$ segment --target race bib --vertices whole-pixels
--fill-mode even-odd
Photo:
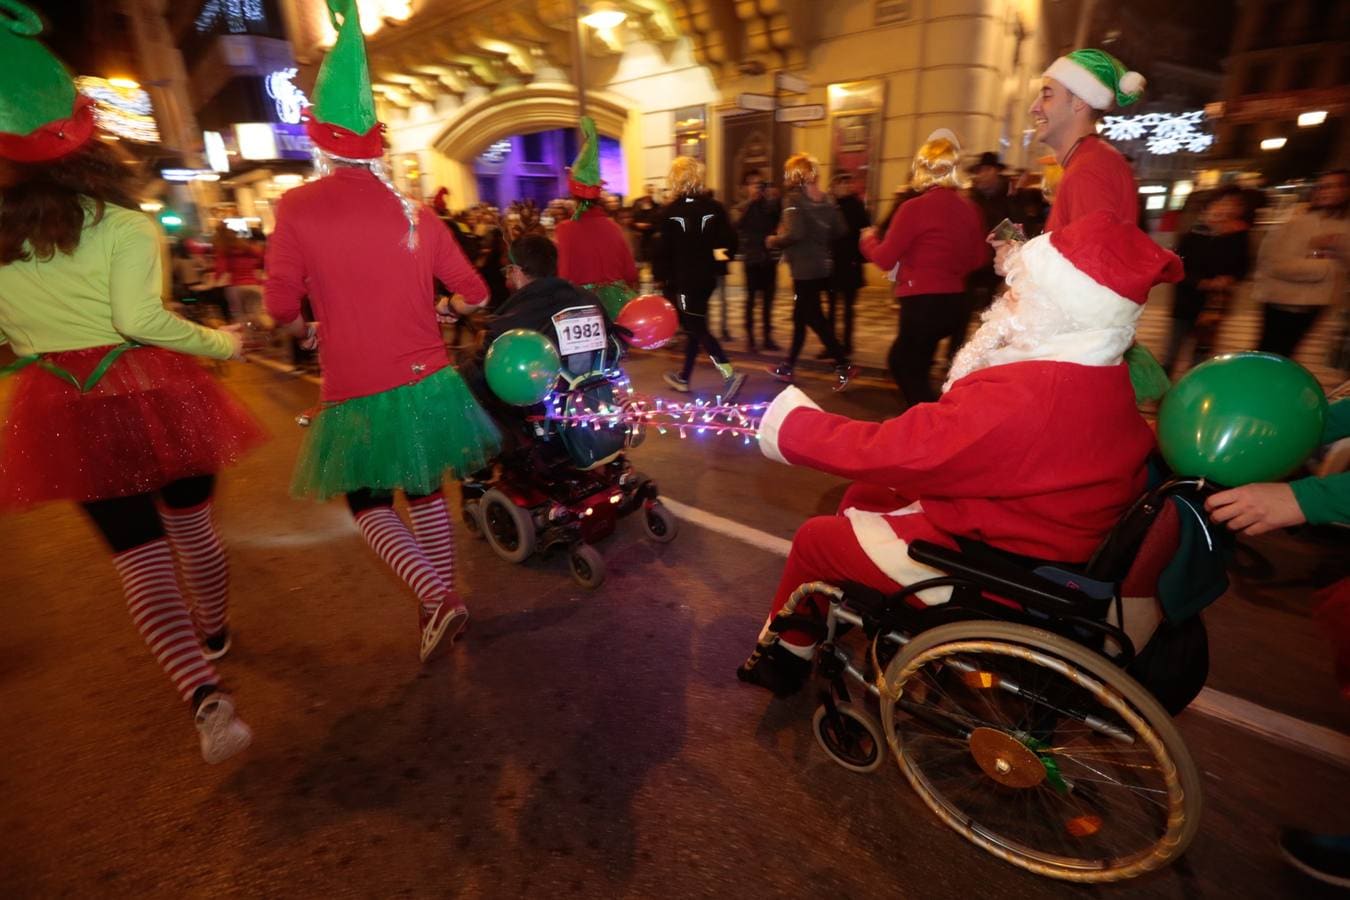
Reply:
[[[593,306],[578,310],[567,310],[553,316],[553,321],[558,340],[560,355],[565,356],[602,350],[605,348],[606,332],[602,315]]]

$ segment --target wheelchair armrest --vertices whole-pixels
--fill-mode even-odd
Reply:
[[[1071,588],[1054,583],[1034,574],[1011,565],[987,565],[982,562],[978,564],[961,552],[926,541],[918,540],[909,545],[909,556],[915,560],[953,575],[964,577],[985,590],[1021,604],[1029,608],[1052,615],[1081,615],[1088,609],[1106,606],[1103,602]]]

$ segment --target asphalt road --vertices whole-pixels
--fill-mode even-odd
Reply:
[[[727,533],[686,524],[675,543],[654,545],[630,519],[604,545],[610,580],[593,594],[574,586],[561,556],[512,567],[462,535],[461,582],[474,616],[468,637],[430,667],[418,666],[415,601],[364,545],[341,505],[294,501],[284,491],[301,433],[292,418],[316,398],[314,385],[258,366],[231,365],[225,377],[273,431],[273,441],[222,479],[218,515],[233,565],[234,649],[220,666],[257,738],[245,755],[216,768],[201,763],[190,721],[129,621],[111,565],[93,531],[72,507],[50,506],[0,520],[0,593],[6,612],[0,647],[0,897],[972,897],[1210,897],[1321,896],[1316,885],[1282,866],[1273,843],[1280,823],[1350,832],[1350,769],[1192,710],[1178,719],[1208,792],[1203,831],[1180,864],[1131,883],[1088,889],[1041,879],[996,861],[939,824],[891,765],[870,776],[850,774],[825,758],[810,733],[811,697],[782,702],[737,683],[732,672],[750,649],[781,567],[781,557]],[[1345,566],[1345,545],[1322,534],[1264,540],[1250,546],[1232,592],[1208,613],[1214,659],[1210,687],[1309,723],[1350,735],[1350,713],[1336,695],[1325,642],[1309,618],[1309,584]],[[784,539],[804,518],[832,510],[845,487],[834,478],[779,466],[733,441],[652,437],[633,457],[676,501]],[[803,386],[828,408],[877,418],[894,410],[895,393],[876,382],[837,397],[810,380]],[[665,358],[656,355],[631,366],[638,388],[656,391]],[[768,378],[756,377],[749,397],[774,392]],[[702,364],[695,385],[712,378]]]

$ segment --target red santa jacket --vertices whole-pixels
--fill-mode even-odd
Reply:
[[[1052,231],[1098,209],[1107,209],[1123,222],[1136,222],[1139,216],[1137,187],[1130,165],[1120,153],[1106,141],[1095,135],[1086,136],[1072,153],[1054,197],[1045,231]]]
[[[408,222],[397,198],[366,169],[343,167],[323,179],[289,190],[278,206],[276,228],[268,244],[265,301],[269,313],[282,325],[295,319],[306,294],[319,321],[323,400],[334,401],[373,394],[420,380],[449,364],[435,312],[434,278],[472,305],[484,302],[489,289],[464,256],[453,236],[429,208],[420,207],[416,250],[407,249]]]
[[[871,232],[860,241],[860,250],[865,257],[886,272],[900,263],[895,292],[900,297],[928,294],[952,294],[964,292],[965,275],[988,262],[992,252],[985,240],[985,232],[979,211],[973,204],[952,188],[934,187],[900,206],[881,240]]]
[[[592,205],[578,219],[561,222],[554,231],[558,252],[559,276],[577,285],[595,285],[622,282],[636,288],[638,284],[638,275],[635,262],[628,242],[617,223],[610,218],[602,207]]]
[[[900,416],[877,424],[820,411],[802,392],[789,387],[768,408],[760,429],[761,449],[772,458],[892,489],[897,503],[891,510],[870,510],[871,517],[850,514],[860,545],[884,572],[904,584],[904,560],[887,556],[904,553],[905,542],[920,537],[951,544],[953,536],[968,536],[1012,552],[1061,561],[1085,561],[1146,484],[1145,461],[1154,445],[1154,435],[1137,411],[1126,365],[1090,366],[1062,362],[1028,361],[989,367],[962,378],[935,403],[916,404]]]

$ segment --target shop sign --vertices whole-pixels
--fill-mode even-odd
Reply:
[[[825,106],[817,104],[809,104],[778,108],[774,116],[778,122],[791,123],[810,122],[824,119],[826,114]]]

